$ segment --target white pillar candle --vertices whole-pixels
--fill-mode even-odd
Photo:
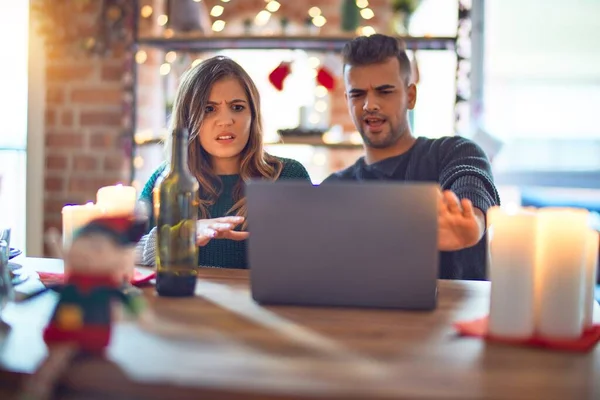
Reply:
[[[108,216],[132,214],[135,209],[137,198],[136,188],[130,186],[126,186],[119,184],[114,186],[108,186],[100,188],[97,193],[97,200],[96,204],[103,210],[104,214]]]
[[[67,205],[62,208],[62,230],[63,248],[66,249],[70,246],[75,232],[93,219],[101,215],[101,209],[96,205],[91,202],[84,205]]]
[[[597,231],[589,230],[587,234],[587,243],[585,267],[585,274],[584,317],[584,328],[589,328],[593,326],[593,312],[595,301],[595,289],[597,277],[599,250],[599,235]]]
[[[494,336],[512,338],[521,338],[525,339],[533,336],[535,327],[535,270],[537,217],[534,209],[524,209],[516,208],[512,210],[493,206],[487,213],[487,221],[490,228],[489,259],[489,278],[491,282],[491,288],[489,322],[489,333]]]
[[[536,256],[537,326],[538,333],[545,338],[572,339],[580,337],[583,332],[583,312],[585,268],[585,254],[588,229],[588,211],[581,209],[555,208],[543,208],[538,211],[538,223]]]

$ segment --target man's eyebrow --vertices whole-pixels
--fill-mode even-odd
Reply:
[[[375,90],[380,91],[384,90],[395,89],[395,86],[390,84],[385,84],[376,87]]]

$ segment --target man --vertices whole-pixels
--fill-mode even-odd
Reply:
[[[323,183],[342,180],[364,181],[368,180],[419,181],[439,182],[441,189],[439,199],[439,216],[438,247],[441,252],[439,277],[446,279],[486,279],[486,230],[485,215],[489,207],[501,203],[493,181],[490,163],[481,148],[471,141],[457,136],[434,139],[413,136],[407,118],[407,111],[414,108],[417,96],[416,86],[411,83],[411,65],[406,53],[397,40],[384,35],[377,34],[367,37],[359,37],[347,43],[343,50],[345,91],[348,106],[352,119],[364,142],[366,154],[350,167],[329,176]]]

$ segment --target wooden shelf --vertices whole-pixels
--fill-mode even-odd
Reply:
[[[299,136],[291,137],[283,137],[280,142],[265,142],[264,146],[281,145],[306,145],[336,149],[358,149],[362,148],[362,144],[348,142],[336,143],[326,143],[318,136],[309,136],[303,137]],[[140,148],[153,145],[162,145],[164,142],[164,138],[156,137],[158,138],[140,139],[136,140],[136,147]]]
[[[341,51],[344,45],[350,40],[356,37],[355,35],[323,36],[241,36],[237,37],[225,36],[214,36],[187,35],[167,38],[163,37],[140,37],[136,40],[138,45],[155,47],[168,51],[193,51],[197,52],[230,49],[301,49],[311,51]],[[452,37],[401,37],[408,49],[429,50],[454,50],[456,38]]]

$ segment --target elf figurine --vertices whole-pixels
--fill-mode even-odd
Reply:
[[[112,321],[112,305],[114,300],[120,300],[135,316],[141,312],[142,296],[125,294],[121,289],[123,284],[123,275],[134,266],[135,245],[144,233],[146,221],[137,219],[133,216],[96,218],[76,232],[71,246],[64,255],[65,271],[64,284],[50,286],[29,296],[30,298],[51,289],[58,292],[60,296],[52,317],[44,332],[44,340],[49,347],[55,344],[63,343],[75,345],[80,352],[102,356],[110,341]]]

